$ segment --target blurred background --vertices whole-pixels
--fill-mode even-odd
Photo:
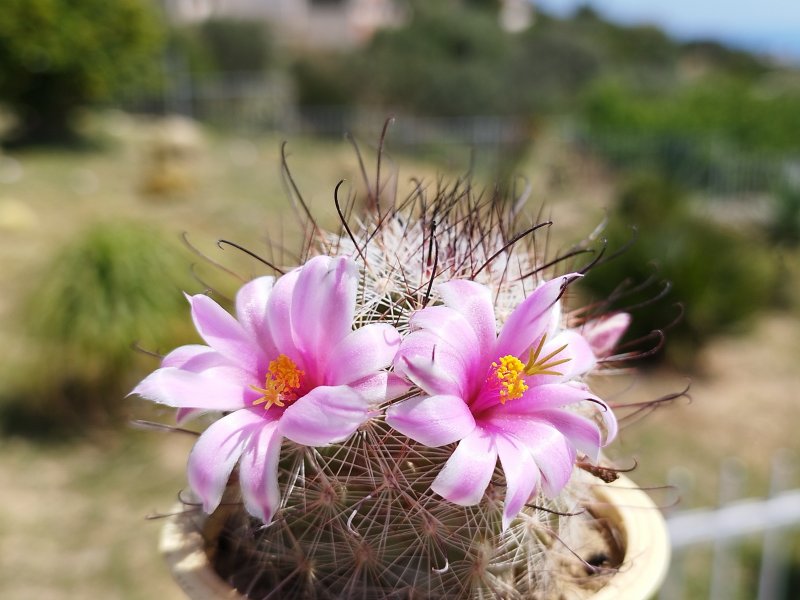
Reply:
[[[632,307],[636,325],[629,340],[668,327],[666,346],[626,375],[597,382],[611,401],[635,404],[683,390],[691,380],[690,394],[657,411],[633,413],[608,455],[623,466],[639,463],[633,476],[673,518],[677,554],[662,598],[796,598],[800,593],[800,523],[785,501],[800,489],[800,397],[800,6],[793,0],[751,2],[598,0],[591,3],[556,0],[4,0],[0,21],[0,327],[5,353],[0,368],[0,468],[4,509],[0,514],[0,598],[180,598],[154,549],[160,523],[145,516],[167,511],[185,483],[185,459],[193,438],[132,429],[131,418],[170,420],[171,415],[124,396],[158,361],[135,347],[158,353],[195,340],[181,291],[234,290],[239,280],[265,272],[256,261],[216,241],[222,237],[288,263],[299,239],[280,166],[283,139],[294,180],[323,224],[335,225],[331,190],[344,177],[361,196],[359,159],[345,132],[357,140],[369,173],[374,173],[376,146],[387,115],[395,116],[386,140],[385,172],[397,172],[400,187],[412,178],[456,177],[471,169],[478,181],[515,190],[530,185],[532,210],[553,216],[551,255],[567,250],[606,223],[595,242],[620,256],[591,271],[580,290],[586,301],[615,295],[617,307]],[[700,508],[710,510],[692,542],[680,520]]]

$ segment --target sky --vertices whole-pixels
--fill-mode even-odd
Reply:
[[[569,15],[578,5],[587,4],[606,17],[620,23],[648,23],[658,25],[679,39],[714,39],[745,49],[768,54],[800,63],[800,0],[532,0],[535,5],[544,11],[561,16]]]

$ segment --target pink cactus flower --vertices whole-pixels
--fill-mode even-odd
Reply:
[[[569,480],[579,451],[596,461],[600,448],[616,435],[616,419],[606,404],[590,392],[578,378],[595,367],[596,357],[589,343],[578,331],[561,329],[560,297],[564,288],[577,275],[567,275],[544,282],[513,311],[498,334],[490,289],[468,280],[453,280],[437,287],[445,305],[425,308],[411,317],[411,332],[403,341],[394,361],[395,370],[420,388],[424,393],[388,407],[385,420],[395,429],[422,444],[434,447],[459,443],[431,486],[434,492],[459,505],[474,505],[480,503],[499,459],[505,478],[506,490],[502,525],[505,530],[538,488],[551,497],[557,495]],[[588,400],[603,414],[605,438],[596,422],[566,407]]]
[[[188,481],[208,513],[218,506],[231,473],[238,462],[241,491],[246,510],[269,524],[280,502],[277,469],[283,437],[305,446],[321,446],[346,440],[391,393],[393,376],[386,372],[400,344],[400,334],[388,324],[370,324],[353,331],[358,275],[357,265],[350,259],[319,256],[279,278],[261,277],[242,286],[235,299],[236,319],[205,295],[188,296],[195,327],[207,345],[180,346],[164,358],[160,367],[145,379],[132,391],[150,400],[178,408],[179,421],[206,410],[226,413],[201,434],[188,459]]]

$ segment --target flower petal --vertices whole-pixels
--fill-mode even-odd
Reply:
[[[247,406],[256,393],[251,393],[248,387],[243,386],[242,380],[227,376],[238,372],[232,368],[223,368],[225,375],[221,376],[216,375],[221,370],[209,369],[200,374],[172,367],[159,368],[140,382],[132,392],[155,402],[178,408],[194,408],[210,410],[235,410]],[[239,377],[246,378],[247,374],[239,371]]]
[[[242,286],[236,294],[235,304],[237,319],[244,329],[265,353],[266,357],[274,358],[279,354],[274,343],[268,324],[267,315],[267,304],[276,279],[271,276],[263,276],[252,280]]]
[[[227,358],[208,346],[196,344],[181,346],[173,350],[162,359],[161,367],[173,367],[195,372],[199,372],[211,367],[226,364],[233,364]]]
[[[565,330],[551,338],[547,339],[540,353],[542,357],[553,355],[551,361],[567,360],[565,362],[554,366],[551,370],[560,374],[557,375],[536,375],[524,378],[530,387],[563,382],[577,378],[591,371],[596,366],[596,358],[587,341],[576,330]],[[556,353],[560,348],[564,349]]]
[[[524,362],[527,358],[527,350],[547,331],[551,324],[551,312],[559,310],[557,303],[565,286],[577,275],[571,274],[552,279],[538,286],[512,313],[505,322],[497,340],[497,356],[513,355],[520,358]]]
[[[354,316],[358,275],[358,268],[351,259],[344,257],[317,256],[309,260],[300,270],[292,299],[291,314],[291,323],[297,345],[306,358],[306,368],[316,372],[316,377],[322,374],[318,371],[323,365],[325,356],[352,331],[352,325]]]
[[[494,336],[488,345],[482,344],[471,323],[460,313],[445,306],[434,306],[418,311],[411,317],[410,322],[413,337],[405,345],[406,355],[414,345],[420,345],[420,354],[426,354],[434,347],[445,349],[456,357],[461,366],[459,378],[464,381],[463,392],[466,397],[477,392],[486,374],[487,365],[492,361],[486,362],[484,355],[489,356],[493,350]]]
[[[187,297],[190,303],[193,321],[198,332],[207,344],[242,368],[255,373],[262,353],[260,349],[245,331],[236,319],[210,298],[202,293]]]
[[[556,383],[552,384],[540,385],[529,388],[520,398],[507,402],[503,405],[497,405],[488,410],[493,415],[511,414],[520,415],[529,415],[534,414],[538,411],[555,408],[559,408],[585,401],[590,401],[605,404],[585,387],[572,385],[567,383]]]
[[[357,381],[347,384],[350,388],[359,393],[368,405],[377,405],[394,399],[408,392],[410,388],[409,382],[393,373],[382,371],[363,378]]]
[[[557,409],[537,411],[536,419],[544,421],[556,429],[567,438],[574,447],[585,454],[593,461],[597,461],[600,449],[603,445],[600,429],[596,423],[575,413]]]
[[[280,493],[277,479],[278,465],[280,455],[282,436],[278,433],[277,420],[267,423],[254,432],[244,449],[240,460],[239,477],[243,501],[248,512],[260,519],[266,524],[270,523],[280,503]]]
[[[200,497],[205,512],[210,513],[218,506],[234,466],[239,459],[245,446],[256,431],[268,423],[261,414],[250,410],[238,410],[215,422],[204,431],[195,444],[189,456],[187,470],[188,480],[191,488]]]
[[[190,408],[178,408],[175,416],[176,424],[181,425],[185,423],[189,420],[205,412],[207,412],[202,409]]]
[[[291,325],[291,312],[292,300],[296,283],[300,273],[299,267],[283,275],[276,281],[268,298],[266,310],[266,323],[278,352],[285,354],[299,366],[304,366],[301,356],[297,349]]]
[[[631,323],[631,315],[623,312],[604,316],[585,323],[581,332],[588,342],[596,356],[603,357],[610,355],[613,351],[620,339]]]
[[[508,418],[518,418],[522,416],[537,418],[540,412],[560,408],[581,402],[590,402],[597,407],[603,420],[606,431],[604,446],[615,438],[618,431],[618,424],[614,413],[606,403],[596,396],[585,386],[566,383],[535,386],[527,390],[521,398],[508,402],[504,405],[497,405],[486,411],[481,417],[494,422]]]
[[[492,435],[477,427],[459,442],[458,446],[432,484],[431,489],[445,499],[462,506],[476,505],[480,502],[490,481],[496,465],[497,457],[497,450]]]
[[[412,398],[390,406],[386,411],[386,422],[399,432],[424,445],[434,447],[442,446],[462,439],[475,428],[475,421],[468,407],[459,396],[437,395]]]
[[[331,350],[328,357],[322,384],[327,385],[348,384],[361,379],[389,366],[399,349],[401,340],[400,335],[395,328],[390,325],[377,323],[368,325],[350,333]]]
[[[563,358],[570,358],[569,362],[555,368],[562,372],[563,377],[567,380],[581,376],[592,370],[596,364],[595,355],[586,339],[575,330],[566,330],[549,340],[542,351],[545,356],[551,352],[565,345],[567,346],[563,352]],[[553,350],[547,351],[548,346],[553,346]],[[553,358],[561,358],[560,355]]]
[[[187,345],[176,348],[164,357],[161,364],[162,368],[171,367],[190,372],[199,373],[208,372],[204,375],[236,381],[246,381],[250,376],[232,364],[230,360],[208,346],[202,345]],[[211,409],[204,409],[181,407],[176,412],[176,423],[181,424]],[[141,393],[135,390],[131,393]]]
[[[495,440],[499,457],[506,483],[506,490],[502,522],[502,530],[506,530],[534,493],[539,482],[539,470],[528,450],[524,445],[504,436],[497,436]]]
[[[548,423],[532,419],[518,419],[512,422],[505,423],[503,428],[517,440],[528,449],[542,475],[542,490],[549,497],[556,497],[570,478],[576,458],[576,453],[572,446],[560,432]]]
[[[461,314],[471,326],[476,336],[480,346],[488,354],[493,352],[497,333],[495,315],[490,291],[487,286],[468,280],[454,280],[438,285],[437,289],[446,305]]]
[[[464,398],[469,397],[472,380],[478,378],[473,374],[474,366],[470,356],[471,352],[469,348],[454,346],[448,341],[427,330],[419,330],[411,333],[403,341],[395,358],[394,365],[395,372],[406,377],[430,395],[454,395]]]
[[[286,408],[280,419],[280,430],[281,434],[297,443],[309,446],[320,446],[343,441],[356,431],[361,424],[368,418],[368,406],[363,397],[348,386],[322,387],[316,388]]]

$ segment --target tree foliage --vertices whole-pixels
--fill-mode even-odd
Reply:
[[[125,88],[142,84],[151,72],[149,67],[157,64],[162,36],[155,6],[146,0],[5,0],[0,11],[0,101],[6,103],[18,117],[24,134],[30,138],[46,140],[61,139],[70,134],[70,120],[76,108],[109,100]]]

